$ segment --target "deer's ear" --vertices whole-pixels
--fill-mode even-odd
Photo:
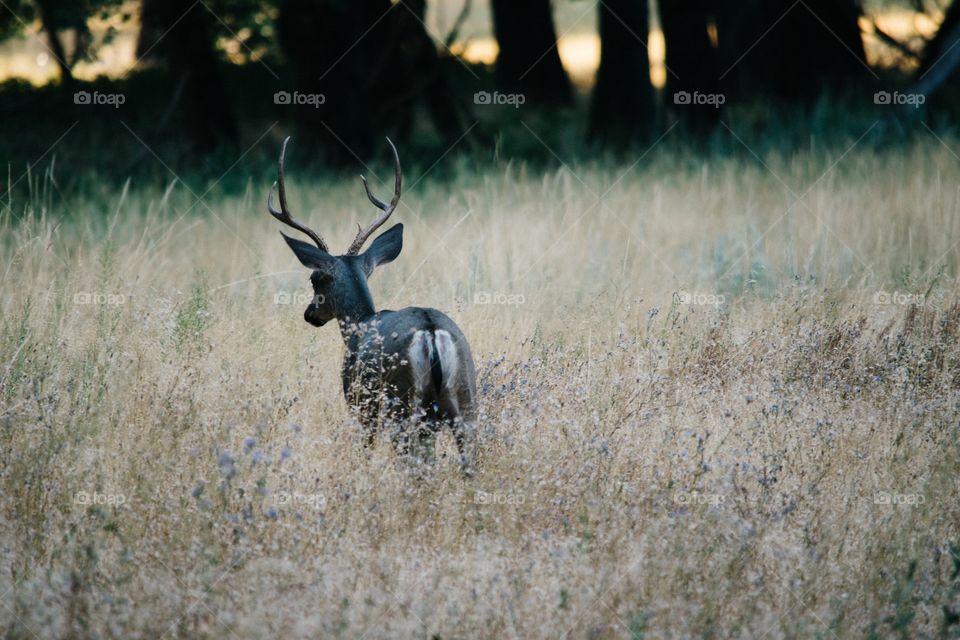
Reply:
[[[280,232],[290,248],[303,265],[309,268],[328,272],[332,270],[335,258],[326,252],[314,246],[302,241],[291,238]]]
[[[363,255],[363,263],[365,271],[369,275],[377,266],[391,262],[400,254],[402,248],[403,238],[403,224],[397,224],[387,231],[377,237],[373,242],[370,247]]]

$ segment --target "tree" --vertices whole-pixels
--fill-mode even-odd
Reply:
[[[391,125],[376,118],[379,106],[406,89],[399,83],[398,53],[386,45],[391,39],[388,13],[394,16],[405,9],[386,0],[370,0],[356,4],[345,0],[280,0],[277,24],[279,43],[284,55],[294,72],[295,83],[291,91],[322,96],[322,104],[317,108],[307,108],[291,105],[292,115],[300,125],[301,133],[324,151],[328,160],[341,164],[355,162],[357,157],[366,158],[372,153],[375,131],[391,131]]]
[[[613,145],[625,146],[636,142],[650,133],[653,114],[653,96],[646,39],[648,35],[648,8],[646,0],[606,0],[599,5],[599,30],[601,41],[601,57],[592,99],[590,118],[590,135],[594,140]]]
[[[325,152],[327,160],[339,164],[351,164],[380,150],[384,133],[403,138],[411,131],[416,107],[423,103],[439,135],[449,146],[463,134],[460,113],[448,87],[452,65],[440,56],[424,25],[425,0],[370,0],[360,3],[344,0],[281,0],[277,26],[280,45],[295,74],[295,91],[323,95],[323,104],[318,108],[298,108],[294,113],[303,133]]]
[[[718,20],[719,39],[725,71],[721,76],[726,82],[736,79],[735,86],[741,95],[758,94],[788,102],[811,103],[825,91],[842,92],[871,81],[872,73],[867,65],[858,19],[861,14],[857,0],[809,0],[799,3],[788,0],[752,0],[734,5],[725,3]]]
[[[122,0],[9,0],[0,14],[0,35],[9,36],[35,20],[39,21],[46,35],[49,49],[59,69],[61,82],[69,85],[73,80],[73,69],[79,61],[92,59],[96,52],[96,46],[87,23],[88,19],[97,15],[106,16],[122,5]],[[62,37],[67,32],[72,33],[73,48],[68,50]],[[108,30],[105,40],[112,38],[112,30]],[[129,14],[122,13],[124,19],[129,19]]]
[[[202,153],[209,152],[221,145],[235,143],[238,137],[238,127],[231,103],[219,68],[220,61],[215,46],[216,31],[214,17],[203,3],[196,3],[192,0],[143,0],[140,36],[137,47],[138,59],[153,59],[166,66],[177,87],[172,92],[175,110],[179,112],[188,137],[195,151]]]
[[[935,35],[923,48],[920,67],[915,72],[912,84],[905,90],[907,94],[924,95],[927,108],[942,106],[946,102],[955,104],[956,97],[955,82],[960,65],[960,13],[960,2],[954,0],[947,9]],[[909,104],[903,104],[900,110],[901,115],[908,119],[917,117],[917,110]],[[952,94],[945,97],[944,93]]]
[[[497,82],[502,91],[524,94],[529,103],[544,106],[567,106],[572,100],[572,90],[568,76],[562,66],[557,47],[557,38],[551,11],[550,0],[491,0],[495,36],[500,49],[496,62]]]
[[[707,133],[715,127],[720,117],[719,100],[699,102],[695,99],[699,95],[723,95],[719,78],[723,71],[720,67],[719,46],[719,36],[717,24],[720,0],[661,0],[660,13],[666,45],[667,84],[666,89],[668,103],[674,105],[674,110],[695,133]]]
[[[451,83],[455,75],[463,75],[466,70],[461,61],[457,61],[449,51],[459,25],[470,9],[470,0],[466,0],[461,14],[443,45],[445,53],[440,53],[426,29],[426,0],[402,0],[411,10],[400,15],[400,23],[395,31],[397,38],[410,41],[405,47],[408,51],[404,59],[405,74],[410,84],[405,93],[401,94],[393,104],[388,103],[385,108],[395,107],[405,116],[404,134],[408,133],[412,123],[412,113],[418,100],[422,97],[432,121],[446,148],[450,148],[462,137],[465,130],[463,112],[453,94]]]
[[[933,39],[924,47],[921,65],[917,72],[918,79],[926,76],[937,66],[955,64],[954,58],[960,53],[957,49],[960,42],[960,1],[954,0],[947,9],[943,19]]]

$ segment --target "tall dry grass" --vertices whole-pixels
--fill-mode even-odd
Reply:
[[[240,197],[208,197],[199,205],[178,186],[160,194],[144,187],[66,202],[42,195],[9,202],[3,218],[0,356],[0,625],[8,638],[69,637],[639,638],[644,637],[957,637],[960,608],[958,454],[960,301],[956,284],[960,167],[947,149],[933,142],[897,152],[812,152],[789,158],[713,160],[702,165],[666,156],[638,167],[590,165],[543,173],[512,165],[483,171],[464,165],[451,183],[424,180],[407,193],[396,218],[406,224],[405,252],[371,281],[380,307],[434,306],[453,316],[471,340],[481,376],[483,461],[479,476],[466,481],[457,471],[449,436],[439,443],[446,455],[429,478],[414,478],[383,442],[367,457],[340,393],[339,364],[343,348],[335,328],[316,330],[301,321],[308,280],[263,210],[264,183]],[[290,188],[296,208],[340,248],[370,211],[357,184],[316,183],[293,174]]]

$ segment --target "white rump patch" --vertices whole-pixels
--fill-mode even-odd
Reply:
[[[430,385],[430,365],[433,348],[433,341],[429,332],[424,330],[417,330],[414,334],[409,347],[408,356],[418,397],[423,398]]]
[[[441,364],[444,387],[449,390],[454,388],[458,366],[458,355],[451,334],[444,330],[437,330],[432,334],[425,330],[417,330],[412,337],[408,352],[408,357],[418,396],[422,398],[427,395],[432,386],[432,378],[431,365],[435,353]]]
[[[453,390],[459,365],[457,352],[451,335],[448,331],[442,330],[435,330],[434,337],[437,351],[438,351],[444,378],[444,386],[448,389]]]

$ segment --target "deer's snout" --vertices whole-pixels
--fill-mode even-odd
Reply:
[[[328,320],[321,315],[320,305],[314,303],[307,307],[304,313],[304,320],[315,327],[322,327]]]

